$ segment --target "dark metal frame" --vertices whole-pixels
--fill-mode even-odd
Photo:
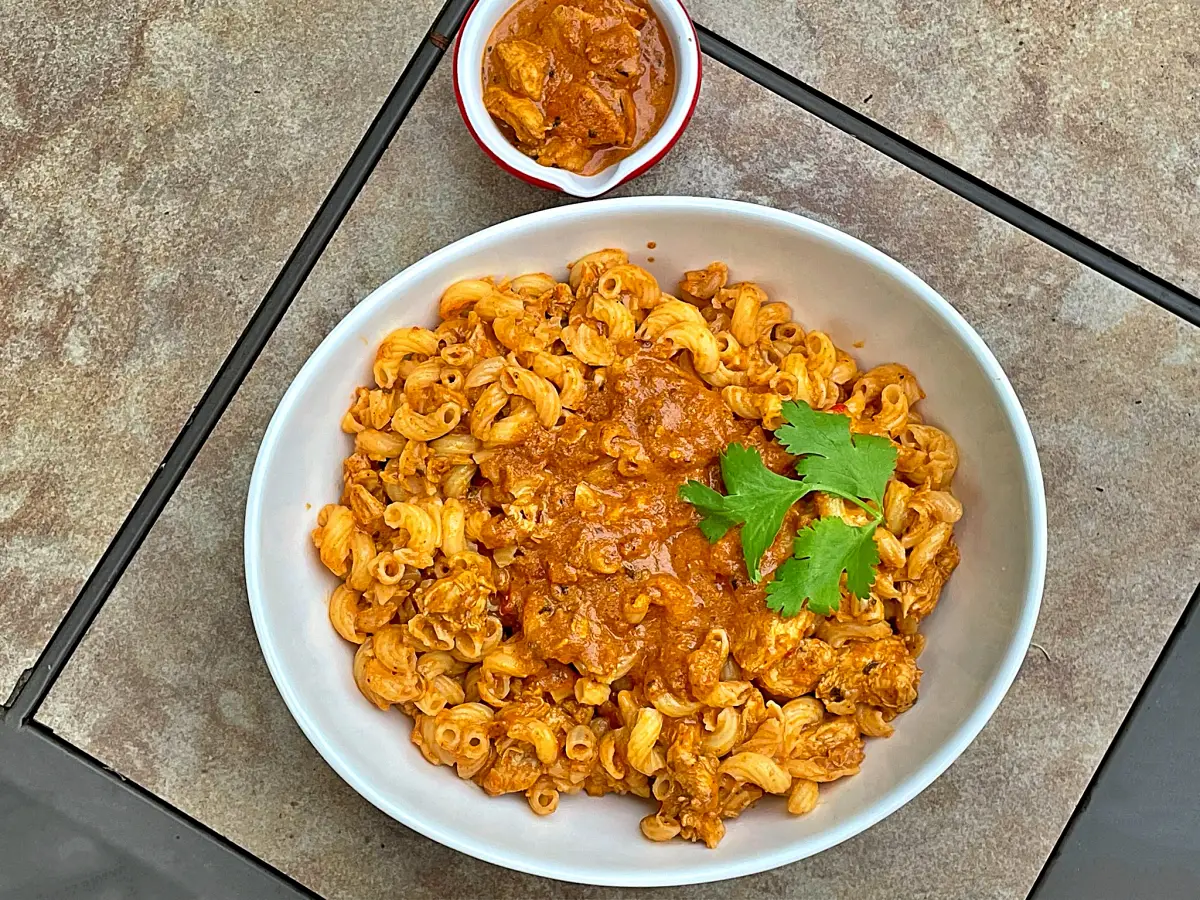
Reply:
[[[145,856],[187,875],[193,871],[222,886],[231,895],[265,897],[307,897],[316,896],[287,876],[62,740],[33,719],[37,712],[278,325],[441,60],[472,4],[472,0],[448,0],[256,311],[33,666],[24,672],[0,714],[0,758],[10,779],[52,806],[61,807],[62,784],[72,784],[70,807],[60,810],[101,829],[116,816],[131,826],[125,830],[140,839]],[[1200,299],[1030,207],[769,64],[701,25],[696,25],[703,53],[985,210],[1193,324],[1200,325]],[[1114,748],[1153,684],[1185,621],[1196,617],[1200,602],[1198,588],[1114,742]],[[1074,815],[1083,810],[1110,757],[1111,748]],[[186,836],[189,840],[187,853],[171,846]]]
[[[1123,795],[1129,794],[1130,771],[1144,767],[1144,757],[1131,757],[1138,742],[1135,732],[1142,728],[1144,741],[1146,729],[1161,728],[1167,719],[1159,710],[1165,704],[1170,707],[1171,680],[1190,686],[1185,670],[1182,680],[1179,670],[1188,668],[1182,662],[1200,646],[1200,586],[1194,592],[1117,732],[1041,870],[1030,893],[1030,898],[1037,898],[1044,886],[1057,877],[1058,882],[1070,881],[1070,865],[1060,873],[1055,871],[1060,859],[1067,855],[1075,835],[1092,807],[1093,800],[1109,791],[1110,805],[1117,807],[1130,805]],[[1191,745],[1179,755],[1180,769],[1192,765]],[[1188,734],[1184,723],[1176,719],[1168,721],[1174,735]],[[1185,784],[1181,789],[1181,801],[1188,795]],[[1076,845],[1074,856],[1085,856]],[[1113,891],[1123,890],[1124,886],[1113,885]],[[1112,794],[1118,796],[1118,802],[1111,803]],[[1156,891],[1157,896],[1165,899],[1166,895]],[[1180,712],[1176,703],[1172,713]],[[1189,743],[1186,738],[1175,743]],[[1127,852],[1123,845],[1118,852]],[[1196,731],[1194,722],[1189,728]]]

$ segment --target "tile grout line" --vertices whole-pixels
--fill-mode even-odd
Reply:
[[[783,71],[696,22],[701,48],[706,54],[772,92],[984,210],[1192,324],[1200,327],[1200,299],[1179,287],[1004,192]]]
[[[275,280],[171,446],[33,666],[21,675],[6,705],[4,720],[22,726],[33,717],[183,478],[307,278],[437,66],[471,4],[471,0],[449,0],[442,9]]]

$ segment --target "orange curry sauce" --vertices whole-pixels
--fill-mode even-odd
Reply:
[[[622,661],[634,658],[629,681],[688,696],[688,658],[713,627],[726,628],[735,657],[752,662],[771,650],[761,642],[777,615],[766,608],[764,586],[747,580],[736,531],[711,546],[696,526],[695,510],[678,497],[678,486],[691,477],[719,487],[719,454],[732,441],[755,448],[774,471],[786,471],[794,460],[755,423],[735,418],[716,392],[671,360],[659,359],[650,351],[636,354],[609,368],[609,378],[557,435],[539,428],[523,443],[498,449],[483,466],[485,476],[505,489],[515,478],[544,477],[546,516],[553,526],[537,552],[519,555],[509,570],[509,584],[500,592],[502,621],[521,630],[536,656],[600,672],[620,670]],[[604,433],[615,428],[647,450],[636,478],[620,477],[603,449]],[[778,538],[763,557],[763,572],[771,572],[791,554],[791,535],[815,514],[808,498],[792,507]],[[487,547],[515,543],[512,520],[496,520],[481,537]],[[643,621],[631,625],[621,614],[628,601],[640,593],[650,594],[651,606]],[[598,501],[597,509],[581,511],[575,497],[580,484],[588,486]],[[551,666],[542,678],[568,675],[566,668]],[[790,621],[799,629],[812,620],[807,613]],[[595,571],[595,560],[607,562],[608,573]]]
[[[675,92],[675,62],[662,24],[644,4],[622,0],[521,0],[506,13],[492,32],[483,57],[484,104],[514,146],[540,163],[589,176],[624,158],[646,142],[662,125]]]

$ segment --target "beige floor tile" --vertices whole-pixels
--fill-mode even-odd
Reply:
[[[857,0],[838,2],[691,0],[688,6],[696,20],[931,151],[1193,293],[1200,293],[1200,245],[1196,240],[1200,209],[1200,20],[1192,3],[1141,3],[1119,0],[1055,3],[1020,3],[1003,0]]]
[[[0,317],[0,588],[0,701],[38,653],[204,390],[440,8],[440,0],[418,0],[404,17],[390,3],[326,0],[298,5],[257,0],[204,4],[149,1],[45,4],[18,0],[0,13]]]

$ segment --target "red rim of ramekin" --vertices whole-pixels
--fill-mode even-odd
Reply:
[[[562,193],[572,193],[558,185],[538,178],[511,165],[502,159],[476,130],[465,107],[459,83],[458,63],[462,37],[472,16],[476,10],[479,0],[474,0],[464,18],[456,40],[452,60],[452,80],[456,102],[462,119],[474,141],[493,162],[510,174],[531,185]],[[692,31],[693,41],[696,48],[695,60],[696,72],[695,86],[687,109],[678,127],[661,150],[648,160],[598,195],[586,199],[595,199],[638,177],[660,161],[676,144],[689,124],[699,99],[702,77],[702,67],[698,36],[687,8],[680,0],[662,0],[674,4],[681,9]]]

